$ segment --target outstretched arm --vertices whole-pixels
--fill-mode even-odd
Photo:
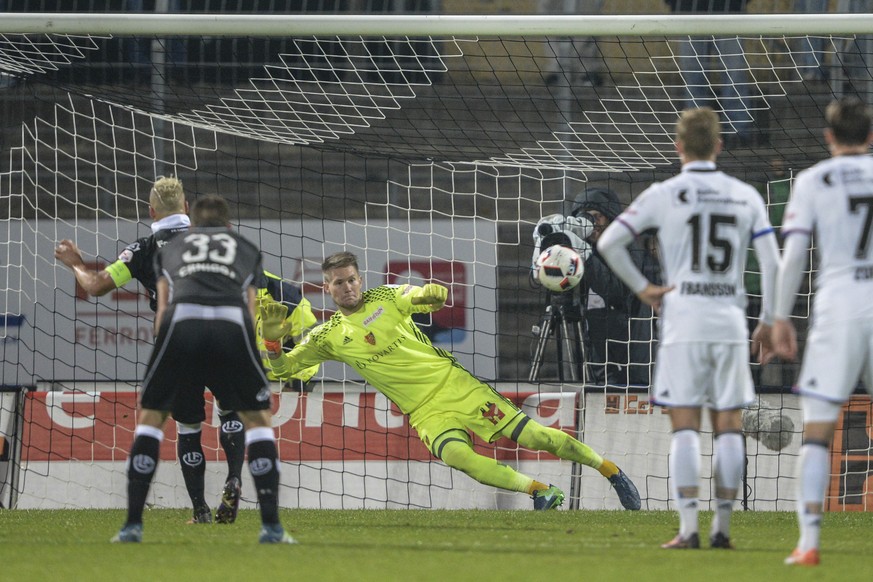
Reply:
[[[54,252],[55,258],[71,269],[78,283],[89,295],[97,297],[102,296],[117,288],[115,282],[107,271],[90,269],[85,265],[79,249],[71,240],[66,239],[59,242]]]

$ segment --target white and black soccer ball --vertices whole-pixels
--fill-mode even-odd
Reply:
[[[547,289],[554,292],[562,292],[567,291],[577,286],[581,280],[584,273],[584,264],[579,254],[571,248],[561,245],[554,245],[541,252],[535,263],[535,274],[538,281]]]

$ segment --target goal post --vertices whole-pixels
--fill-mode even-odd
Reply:
[[[553,337],[547,343],[541,375],[532,382],[529,375],[547,295],[531,283],[530,270],[537,221],[550,214],[567,214],[585,187],[612,189],[625,205],[647,185],[672,175],[679,168],[672,135],[679,112],[701,91],[723,116],[726,147],[719,165],[759,188],[778,227],[795,172],[828,155],[820,136],[824,106],[835,97],[851,93],[873,102],[873,52],[863,40],[873,33],[873,15],[746,14],[741,17],[666,15],[533,16],[529,15],[100,14],[6,12],[0,22],[0,287],[4,301],[2,385],[36,385],[24,398],[24,431],[16,498],[18,507],[121,507],[124,502],[124,463],[134,427],[137,386],[150,352],[152,312],[134,284],[95,300],[76,288],[72,274],[53,259],[53,246],[64,237],[74,239],[95,269],[113,262],[124,245],[149,232],[147,193],[157,175],[179,175],[190,199],[217,192],[230,201],[237,229],[261,247],[267,269],[300,286],[322,320],[333,308],[319,287],[321,258],[343,248],[360,255],[366,284],[440,282],[452,289],[447,307],[418,322],[425,334],[541,423],[571,432],[624,469],[639,486],[645,509],[669,509],[667,461],[669,421],[649,403],[646,386],[562,381]],[[282,505],[292,507],[359,508],[525,508],[530,499],[486,487],[434,460],[394,406],[344,365],[326,364],[305,392],[277,391],[272,405],[283,467]],[[765,510],[792,510],[801,421],[797,399],[789,391],[797,366],[754,367],[760,401],[744,415],[749,457],[744,507]],[[570,493],[572,508],[619,509],[618,501],[599,473],[500,441],[476,449]],[[842,443],[828,500],[831,509],[868,509],[863,450],[856,446],[864,403],[852,402],[841,422]],[[185,508],[188,502],[175,454],[170,422],[150,504]],[[225,476],[211,398],[204,437],[208,460],[207,493],[217,499]],[[654,354],[654,343],[633,338],[634,317],[614,330],[620,360],[589,365],[623,364],[640,344]],[[811,271],[794,314],[802,331],[808,319],[813,287]],[[751,324],[761,301],[755,263],[748,263]],[[253,506],[251,481],[244,482],[244,506]],[[701,37],[713,53],[697,53]],[[809,38],[824,41],[813,55]],[[726,84],[742,90],[725,98]],[[580,46],[595,43],[596,57]]]

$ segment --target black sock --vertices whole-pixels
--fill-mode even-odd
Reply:
[[[249,468],[255,484],[261,515],[262,523],[269,525],[279,524],[278,505],[279,474],[277,448],[275,440],[258,440],[249,444],[248,448]]]
[[[177,452],[181,465],[182,472],[188,493],[195,511],[207,505],[205,501],[205,461],[201,443],[201,431],[193,433],[178,434]]]
[[[160,440],[152,436],[140,434],[136,436],[130,451],[127,466],[128,488],[128,511],[126,524],[141,524],[143,520],[143,512],[150,485],[159,461]]]
[[[228,467],[228,480],[234,477],[241,480],[242,469],[245,458],[245,434],[243,425],[236,412],[230,412],[219,417],[221,425],[219,439],[226,456]]]

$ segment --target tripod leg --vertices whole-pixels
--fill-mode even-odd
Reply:
[[[578,362],[576,355],[578,347],[576,343],[574,335],[570,333],[569,325],[566,318],[562,318],[561,323],[562,338],[561,346],[559,346],[559,355],[562,348],[566,356],[566,362],[569,368],[571,381],[578,382],[579,378]],[[563,382],[563,375],[561,379]]]
[[[552,332],[553,326],[550,308],[547,308],[545,316],[541,322],[539,334],[531,366],[529,377],[529,382],[535,382],[539,376],[548,339]]]
[[[589,377],[587,365],[587,356],[585,348],[583,330],[581,321],[574,322],[575,344],[578,367],[583,385],[587,385],[589,381]]]

